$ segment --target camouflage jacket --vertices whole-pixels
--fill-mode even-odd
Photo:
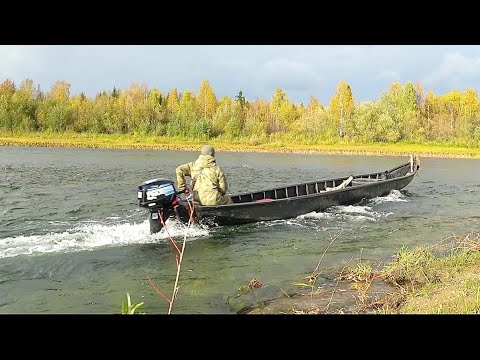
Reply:
[[[193,193],[194,200],[199,202],[202,205],[218,205],[228,203],[229,198],[226,194],[228,187],[226,178],[224,172],[216,165],[216,161],[214,157],[210,155],[199,155],[198,160],[181,165],[176,168],[177,186],[179,190],[183,190],[186,185],[185,180],[185,176],[189,176],[194,181],[193,188],[190,185],[190,189]]]

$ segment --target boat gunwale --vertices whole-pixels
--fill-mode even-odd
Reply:
[[[408,171],[405,175],[388,179],[380,179],[377,181],[354,185],[348,187],[309,194],[299,195],[292,197],[287,197],[280,199],[273,199],[264,202],[252,201],[228,204],[216,205],[200,205],[196,204],[195,206],[202,210],[215,209],[221,208],[226,209],[234,207],[261,206],[268,206],[268,204],[306,199],[316,197],[327,196],[330,194],[337,194],[346,191],[351,191],[352,189],[372,187],[372,186],[376,186],[381,183],[388,183],[402,179],[415,176],[417,172],[417,167],[415,167],[413,172]],[[230,195],[233,197],[240,196],[269,191],[314,183],[330,181],[335,181],[345,179],[349,177],[341,178],[323,179],[316,181],[294,184],[283,187],[236,194]],[[353,180],[374,175],[384,174],[385,171],[371,173],[358,175],[353,175]],[[392,172],[406,166],[410,166],[412,165],[408,162],[386,171]]]

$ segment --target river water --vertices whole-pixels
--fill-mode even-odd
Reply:
[[[0,146],[0,314],[27,313],[110,314],[121,313],[121,305],[126,293],[130,294],[133,303],[144,301],[141,312],[167,314],[169,304],[153,290],[148,278],[167,296],[171,296],[176,273],[175,260],[167,232],[150,235],[146,210],[138,206],[136,197],[138,184],[153,178],[174,179],[176,165],[196,159],[197,152],[39,148]],[[421,158],[421,170],[405,189],[358,205],[334,207],[322,213],[312,213],[289,220],[209,229],[197,227],[187,229],[184,225],[168,221],[168,232],[181,244],[186,235],[186,248],[179,279],[180,289],[171,313],[196,314],[231,314],[237,312],[229,300],[254,278],[266,285],[281,287],[301,279],[313,271],[324,253],[321,269],[340,269],[354,257],[381,262],[386,261],[401,248],[435,243],[453,235],[465,235],[478,229],[480,194],[480,160]],[[227,174],[231,194],[352,174],[382,171],[408,161],[407,157],[381,157],[217,152],[217,162]]]

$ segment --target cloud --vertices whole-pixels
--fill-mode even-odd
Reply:
[[[267,61],[264,65],[264,69],[267,83],[274,87],[280,87],[288,91],[301,91],[309,89],[315,86],[322,78],[313,70],[311,65],[301,61],[288,59],[289,58],[277,58]]]
[[[458,53],[448,53],[443,56],[443,60],[438,68],[433,71],[424,79],[424,83],[429,86],[446,91],[450,91],[454,88],[459,89],[465,89],[463,88],[478,86],[478,81],[480,78],[480,57],[471,57],[465,56],[457,52]]]
[[[27,79],[31,79],[36,85],[41,85],[41,90],[49,90],[54,83],[61,80],[69,81],[76,68],[71,64],[78,60],[76,56],[76,47],[71,46],[67,47],[58,45],[52,46],[36,45],[32,46],[22,45],[0,45],[0,82],[6,79],[12,80],[18,87],[21,82]]]
[[[396,72],[392,70],[384,70],[377,74],[376,78],[382,80],[386,80],[390,82],[399,81],[400,77],[401,78],[399,74]]]
[[[480,46],[426,45],[418,46],[402,45],[171,45],[0,45],[0,82],[7,78],[19,85],[27,77],[40,86],[42,91],[48,91],[56,81],[63,80],[71,83],[71,95],[83,91],[88,97],[112,88],[126,89],[134,82],[158,88],[165,93],[176,87],[178,91],[198,91],[202,79],[208,79],[218,98],[225,96],[233,97],[241,90],[250,101],[259,98],[270,99],[277,86],[286,92],[291,101],[307,103],[312,95],[325,105],[333,95],[340,80],[346,81],[351,87],[356,100],[367,100],[376,98],[393,82],[421,82],[424,86],[429,87],[436,93],[477,86],[480,82]]]
[[[23,75],[26,70],[39,67],[35,60],[36,56],[35,55],[36,51],[35,47],[31,47],[14,45],[5,45],[0,47],[0,75],[2,78],[15,79],[21,74]],[[22,79],[26,79],[25,75]]]

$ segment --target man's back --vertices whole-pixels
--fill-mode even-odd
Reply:
[[[194,162],[194,166],[192,170],[192,177],[196,179],[193,190],[196,194],[199,202],[203,205],[215,205],[224,203],[223,199],[228,187],[225,175],[221,169],[216,165],[215,158],[210,155],[200,155],[198,159]]]
[[[191,186],[193,191],[194,200],[198,201],[202,205],[218,205],[232,203],[230,197],[226,194],[228,187],[224,172],[217,166],[215,156],[215,150],[209,145],[205,145],[196,161],[179,166],[176,170],[178,185],[180,189],[186,186],[185,181],[185,176],[190,176],[192,180]]]

